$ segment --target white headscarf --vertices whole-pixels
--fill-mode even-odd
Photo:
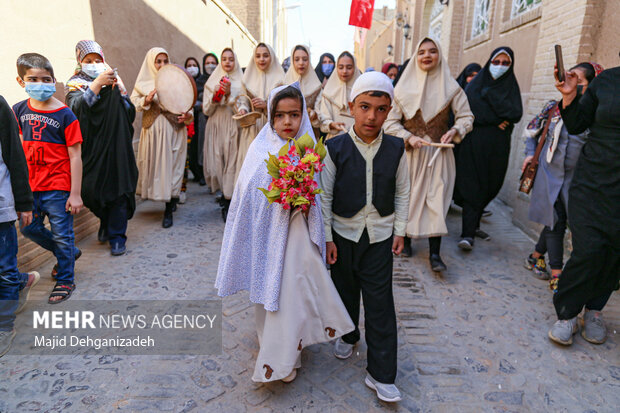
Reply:
[[[430,121],[450,103],[460,87],[451,74],[448,66],[444,61],[440,43],[432,37],[426,36],[417,44],[416,52],[405,69],[394,90],[394,99],[399,106],[406,120],[413,118],[419,108],[425,122]],[[427,40],[431,40],[437,47],[439,54],[439,60],[437,66],[429,72],[420,69],[417,62],[417,53],[422,43]]]
[[[155,79],[158,71],[155,66],[155,60],[158,55],[163,53],[170,59],[168,52],[164,49],[160,47],[152,47],[147,53],[145,57],[135,83],[134,90],[138,91],[142,95],[148,95],[155,87]]]
[[[215,285],[220,296],[227,296],[242,290],[249,290],[252,303],[263,304],[266,311],[277,311],[279,307],[279,297],[283,265],[289,225],[290,210],[284,210],[278,203],[270,206],[264,194],[258,188],[267,188],[272,179],[268,173],[265,161],[269,153],[276,154],[287,141],[277,135],[268,120],[250,146],[236,183],[226,223]],[[316,205],[309,209],[308,224],[311,239],[324,256],[325,237],[322,216],[320,210],[320,196],[316,197]],[[312,127],[308,116],[304,98],[302,112],[302,122],[295,139],[307,133],[314,138]],[[289,86],[281,86],[271,92],[268,102],[268,119],[270,119],[272,101],[276,94]],[[291,86],[300,89],[299,84],[295,83]]]
[[[284,79],[284,84],[291,84],[295,82],[299,82],[302,93],[307,98],[311,96],[322,87],[322,83],[319,79],[311,65],[309,49],[303,45],[296,45],[291,52],[291,64]],[[303,76],[300,76],[294,68],[294,55],[296,47],[302,47],[306,52],[308,56],[308,67]]]
[[[254,49],[254,53],[246,68],[243,78],[243,83],[246,89],[252,96],[266,100],[273,88],[283,84],[284,76],[284,71],[272,47],[263,43],[267,48],[271,57],[271,63],[265,72],[259,69],[255,62],[254,57],[259,46]]]
[[[231,91],[229,101],[237,97],[241,93],[243,73],[240,66],[236,53],[229,48],[225,48],[220,56],[220,62],[210,76],[205,85],[205,89],[214,94],[220,87],[220,81],[222,77],[227,76],[231,82]],[[234,66],[231,72],[227,72],[223,69],[221,59],[225,51],[232,51],[235,61]]]
[[[337,67],[339,58],[337,59],[335,71],[329,78],[325,86],[323,93],[323,97],[326,98],[340,110],[346,111],[348,107],[349,97],[350,91],[357,78],[361,73],[357,67],[355,57],[353,57],[354,74],[350,80],[346,83],[340,80],[339,76],[337,74]]]

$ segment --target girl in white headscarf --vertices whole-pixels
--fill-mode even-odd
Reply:
[[[303,97],[297,84],[275,88],[271,93],[268,104],[268,122],[251,144],[236,184],[224,235],[215,286],[222,297],[244,290],[249,290],[251,301],[256,304],[256,324],[260,348],[252,378],[256,382],[279,380],[290,382],[296,377],[296,369],[301,366],[301,352],[304,347],[336,338],[353,330],[354,326],[332,282],[325,265],[325,238],[319,195],[316,199],[317,205],[310,207],[307,219],[299,209],[286,210],[277,204],[270,205],[259,188],[266,188],[272,182],[265,161],[269,154],[277,154],[289,137],[298,138],[307,133],[314,138]]]
[[[286,74],[284,81],[285,84],[291,84],[295,82],[299,82],[301,90],[306,102],[308,113],[315,135],[318,136],[320,125],[320,120],[317,108],[322,96],[322,84],[312,67],[311,68],[310,53],[308,47],[301,45],[296,45],[291,52],[291,65]]]
[[[354,119],[350,112],[348,103],[351,89],[360,73],[356,65],[355,58],[349,52],[345,51],[337,58],[336,67],[337,76],[330,76],[322,93],[322,97],[318,108],[320,113],[321,123],[321,132],[327,134],[325,139],[329,139],[337,135],[349,130],[354,123]]]
[[[430,142],[439,143],[459,142],[472,129],[474,117],[470,109],[466,95],[452,76],[442,54],[439,42],[428,37],[421,40],[416,49],[416,54],[403,72],[394,92],[394,105],[385,123],[385,132],[405,139],[411,182],[410,203],[406,233],[409,238],[429,238],[429,243],[431,268],[435,271],[442,271],[447,268],[439,256],[441,237],[448,234],[445,220],[452,196],[456,173],[453,150],[429,146]],[[406,240],[403,255],[411,256],[410,240]],[[454,125],[450,127],[448,118],[451,110],[454,115]],[[433,160],[437,150],[437,157]]]
[[[255,123],[248,127],[243,127],[241,130],[239,146],[237,154],[235,180],[237,178],[249,147],[252,141],[266,122],[266,113],[267,99],[272,89],[283,84],[284,76],[284,72],[272,47],[264,43],[259,43],[254,50],[254,54],[245,71],[243,78],[244,93],[250,98],[255,112],[259,112],[263,115],[257,119]]]
[[[138,183],[136,193],[144,199],[167,202],[162,223],[164,229],[173,225],[172,214],[180,195],[187,150],[187,132],[185,125],[191,123],[193,119],[193,115],[191,111],[180,116],[165,111],[159,104],[155,88],[155,78],[159,69],[170,62],[169,55],[163,48],[155,47],[148,51],[142,65],[130,98],[137,111],[143,112],[142,127],[139,144],[137,162],[139,173]]]
[[[204,168],[205,179],[212,192],[222,190],[222,196],[220,202],[223,220],[225,220],[233,193],[236,169],[236,161],[239,142],[240,128],[232,116],[238,113],[243,115],[249,111],[249,106],[244,102],[237,99],[243,92],[242,78],[243,74],[236,55],[231,48],[225,48],[222,52],[220,62],[209,78],[205,85],[203,96],[203,113],[210,118],[205,127]]]

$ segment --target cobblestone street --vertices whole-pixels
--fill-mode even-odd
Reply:
[[[301,369],[294,383],[255,384],[251,380],[258,344],[254,326],[254,311],[246,293],[223,299],[223,354],[216,356],[17,356],[11,352],[0,359],[0,412],[50,411],[77,412],[137,411],[206,412],[373,412],[377,411],[430,412],[617,412],[620,405],[620,295],[614,293],[604,313],[610,337],[604,345],[594,346],[578,335],[569,349],[552,344],[546,334],[556,317],[547,283],[534,278],[521,264],[534,244],[510,222],[509,213],[500,203],[493,203],[493,215],[483,220],[483,228],[492,235],[492,242],[478,241],[473,252],[465,254],[456,247],[461,215],[450,212],[449,221],[451,236],[443,240],[442,255],[449,269],[441,278],[433,274],[428,265],[426,240],[414,242],[415,257],[395,259],[394,289],[399,327],[399,372],[396,383],[403,393],[403,402],[389,405],[377,400],[374,393],[364,385],[365,345],[360,343],[350,360],[334,359],[331,344],[315,345],[303,351]],[[187,203],[178,207],[172,229],[161,228],[163,204],[142,202],[130,223],[127,255],[111,258],[107,245],[98,244],[95,234],[78,244],[85,254],[76,264],[77,289],[72,299],[143,299],[195,300],[216,298],[214,284],[223,228],[219,208],[204,188],[190,183]],[[43,275],[30,300],[45,300],[53,285],[50,276],[53,260],[37,269]]]

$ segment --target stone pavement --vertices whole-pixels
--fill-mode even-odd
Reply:
[[[573,346],[567,349],[550,343],[546,334],[555,317],[547,284],[534,278],[522,266],[522,261],[534,244],[511,224],[506,208],[496,202],[491,207],[495,215],[483,221],[483,228],[493,236],[492,242],[478,241],[471,254],[458,251],[455,235],[443,239],[442,254],[450,270],[439,278],[427,267],[427,241],[414,242],[415,257],[395,259],[394,289],[399,327],[399,372],[396,382],[404,394],[403,402],[390,405],[379,401],[363,382],[365,371],[365,346],[362,342],[348,361],[334,359],[331,344],[314,345],[304,350],[301,369],[294,383],[255,384],[250,380],[258,347],[254,326],[254,312],[245,292],[223,300],[223,354],[216,356],[17,356],[10,353],[0,359],[0,412],[40,411],[45,412],[169,411],[174,412],[377,412],[382,411],[417,412],[617,412],[620,405],[620,297],[615,293],[604,313],[610,334],[607,343],[595,347],[576,335]],[[190,183],[187,203],[179,206],[172,229],[161,229],[162,204],[141,202],[129,229],[128,254],[114,259],[94,235],[79,244],[85,254],[76,264],[78,287],[74,295],[76,299],[215,299],[214,283],[223,227],[217,205],[204,188]],[[53,284],[49,275],[53,262],[38,268],[43,277],[30,299],[45,300]],[[450,232],[459,235],[460,215],[449,214]]]

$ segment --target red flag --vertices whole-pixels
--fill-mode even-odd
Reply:
[[[352,0],[350,14],[349,25],[369,29],[371,28],[374,6],[374,0]]]

